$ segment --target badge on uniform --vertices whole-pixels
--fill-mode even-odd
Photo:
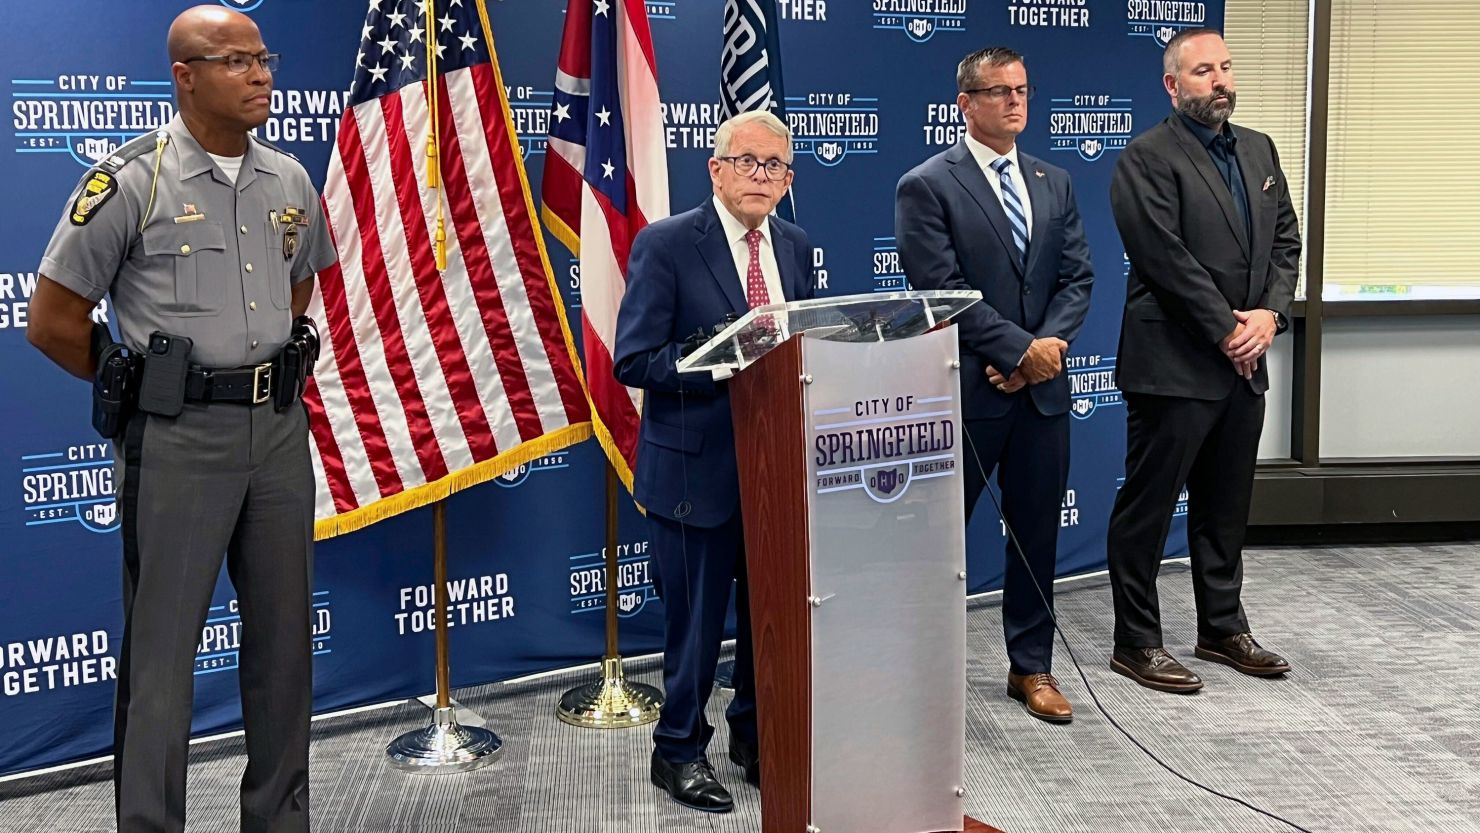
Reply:
[[[101,171],[94,171],[91,176],[84,184],[74,203],[70,216],[71,223],[76,226],[82,226],[89,222],[96,211],[117,192],[117,183],[113,176]]]
[[[296,252],[299,241],[299,228],[307,226],[309,221],[306,213],[303,209],[288,205],[280,212],[270,212],[270,216],[275,225],[281,224],[283,228],[283,242],[282,249],[285,260],[291,260]]]

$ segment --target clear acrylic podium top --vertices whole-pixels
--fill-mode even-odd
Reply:
[[[861,294],[774,304],[755,308],[731,324],[677,364],[678,371],[684,372],[743,369],[792,336],[800,333],[830,341],[871,342],[909,338],[926,332],[980,300],[982,294],[973,290],[929,290]]]

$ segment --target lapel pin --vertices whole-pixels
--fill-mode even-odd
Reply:
[[[197,221],[205,219],[205,214],[199,211],[195,203],[182,202],[183,214],[172,219],[174,223],[179,224]]]
[[[1271,176],[1266,177],[1261,190],[1266,192],[1275,182],[1275,177],[1271,175]]]
[[[1046,175],[1042,170],[1036,169],[1034,172],[1037,177],[1042,178]]]

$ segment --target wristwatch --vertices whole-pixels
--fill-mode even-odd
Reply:
[[[1278,311],[1271,309],[1266,309],[1273,317],[1276,324],[1276,333],[1282,333],[1287,329],[1288,325],[1287,319]]]

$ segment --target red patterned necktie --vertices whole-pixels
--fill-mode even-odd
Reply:
[[[749,249],[749,262],[746,279],[747,304],[751,309],[769,304],[770,300],[760,262],[760,245],[763,234],[757,229],[752,229],[746,232],[745,238]]]

